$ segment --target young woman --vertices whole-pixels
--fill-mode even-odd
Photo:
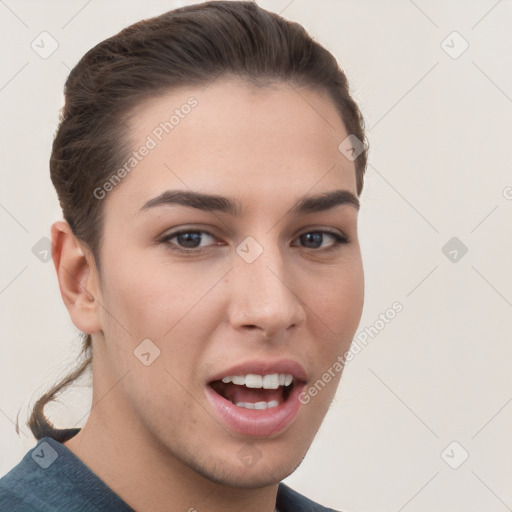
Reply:
[[[51,179],[57,191],[65,220],[52,225],[53,258],[63,300],[74,324],[84,335],[83,363],[37,402],[28,423],[38,443],[0,482],[0,509],[14,511],[271,511],[326,510],[281,483],[302,461],[333,399],[344,364],[339,355],[346,353],[357,328],[363,305],[363,273],[356,220],[366,164],[366,144],[361,113],[350,96],[347,81],[332,55],[307,35],[303,28],[249,2],[210,2],[177,9],[129,27],[91,49],[71,72],[65,86],[65,104],[51,154]],[[91,366],[93,381],[93,405],[84,428],[55,429],[45,416],[43,407]]]

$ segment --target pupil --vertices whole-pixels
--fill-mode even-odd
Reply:
[[[313,246],[316,248],[320,246],[321,246],[322,240],[322,233],[321,233],[315,232],[317,233],[307,233],[301,236],[303,243],[304,241],[307,246],[308,242],[313,242]]]
[[[194,248],[198,246],[200,242],[200,233],[185,233],[178,235],[178,240],[180,244],[181,245],[188,248]]]

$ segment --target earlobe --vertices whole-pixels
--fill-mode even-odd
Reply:
[[[101,330],[97,297],[100,292],[98,284],[97,275],[92,255],[85,253],[83,248],[73,233],[68,223],[64,221],[58,221],[53,224],[51,229],[52,247],[52,257],[56,271],[62,298],[65,305],[75,326],[80,330],[88,334],[92,334]]]

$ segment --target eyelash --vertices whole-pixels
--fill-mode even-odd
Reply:
[[[168,245],[170,249],[185,254],[196,254],[205,252],[210,246],[203,248],[183,248],[170,243],[170,241],[180,235],[193,233],[198,234],[206,234],[215,239],[215,236],[204,230],[185,229],[171,233],[163,237],[160,242]],[[341,245],[348,244],[349,240],[347,237],[338,233],[327,230],[311,230],[303,233],[296,238],[299,238],[307,234],[318,233],[330,235],[335,240],[331,247],[322,249],[306,248],[304,249],[309,249],[315,252],[326,253],[330,253],[339,250]]]

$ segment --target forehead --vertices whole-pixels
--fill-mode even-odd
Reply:
[[[257,87],[234,81],[213,82],[205,88],[194,87],[182,88],[144,102],[133,111],[128,121],[130,132],[130,143],[134,152],[138,153],[122,181],[110,195],[109,202],[125,201],[132,212],[139,209],[146,201],[168,189],[180,189],[250,198],[254,194],[282,200],[284,192],[292,198],[304,195],[309,189],[316,187],[316,193],[339,187],[356,192],[355,165],[339,151],[338,146],[348,135],[338,112],[326,92],[318,92],[284,83],[261,87]]]

